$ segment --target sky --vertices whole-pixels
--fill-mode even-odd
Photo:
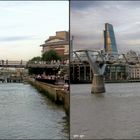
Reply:
[[[72,1],[70,4],[71,9],[70,10],[70,27],[71,33],[74,37],[73,46],[75,50],[80,49],[86,48],[91,49],[103,49],[104,47],[104,42],[103,31],[105,28],[105,23],[109,23],[113,25],[114,30],[116,39],[117,47],[119,51],[119,53],[123,53],[127,52],[130,50],[138,51],[136,52],[140,54],[140,1]]]
[[[51,36],[55,35],[56,31],[68,31],[69,29],[69,2],[67,1],[0,1],[0,60],[22,60],[27,61],[32,58],[36,56],[41,56],[41,52],[42,48],[40,46],[46,40]]]

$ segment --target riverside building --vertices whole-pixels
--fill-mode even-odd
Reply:
[[[45,42],[44,44],[40,45],[42,48],[42,53],[44,53],[52,49],[56,51],[64,60],[69,60],[69,32],[65,31],[57,31],[55,36],[49,36],[49,37]]]

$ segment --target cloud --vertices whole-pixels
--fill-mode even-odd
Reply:
[[[72,0],[71,2],[70,0],[70,6],[72,10],[75,9],[83,9],[91,6],[91,2],[93,6],[94,1],[90,2],[92,1],[79,1],[81,0],[77,1]]]
[[[0,42],[7,42],[16,41],[29,40],[36,39],[36,37],[32,36],[10,36],[8,37],[0,37]]]
[[[110,23],[113,25],[117,43],[118,47],[118,49],[123,50],[134,48],[138,50],[140,50],[139,45],[140,47],[140,37],[139,39],[140,33],[140,11],[139,6],[140,8],[140,2],[136,1],[135,2],[129,1],[71,1],[70,20],[71,18],[71,34],[75,36],[74,41],[74,45],[75,49],[92,47],[95,48],[104,48],[104,41],[103,36],[104,24],[106,23]]]
[[[140,2],[138,1],[133,2],[135,1],[103,1],[105,0],[93,1],[88,0],[86,1],[80,0],[74,1],[76,0],[71,0],[70,5],[72,10],[84,10],[90,8],[99,7],[103,8],[104,7],[109,8],[109,6],[112,6],[117,8],[118,9],[122,8],[120,7],[127,8],[139,8],[139,4]]]
[[[0,25],[0,57],[3,59],[15,59],[15,61],[18,56],[28,59],[30,57],[34,57],[36,52],[36,54],[41,53],[40,47],[39,47],[49,36],[54,35],[56,31],[67,30],[68,30],[69,26],[69,13],[68,15],[69,9],[69,2],[67,1],[14,1],[0,1],[0,20],[1,18]],[[24,52],[23,49],[26,48]]]

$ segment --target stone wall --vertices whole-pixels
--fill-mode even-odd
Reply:
[[[61,85],[54,85],[41,82],[31,79],[28,79],[27,81],[36,88],[36,89],[44,94],[50,99],[57,104],[62,104],[67,115],[69,116],[69,105],[70,107],[69,102],[69,91],[67,91],[63,90],[63,86]]]

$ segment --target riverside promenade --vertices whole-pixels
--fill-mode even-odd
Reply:
[[[63,105],[66,115],[69,116],[69,91],[68,91],[64,89],[64,85],[55,85],[42,82],[36,80],[32,78],[26,78],[25,81],[27,81],[29,83],[42,93],[44,94],[51,100],[57,104],[59,104]]]

